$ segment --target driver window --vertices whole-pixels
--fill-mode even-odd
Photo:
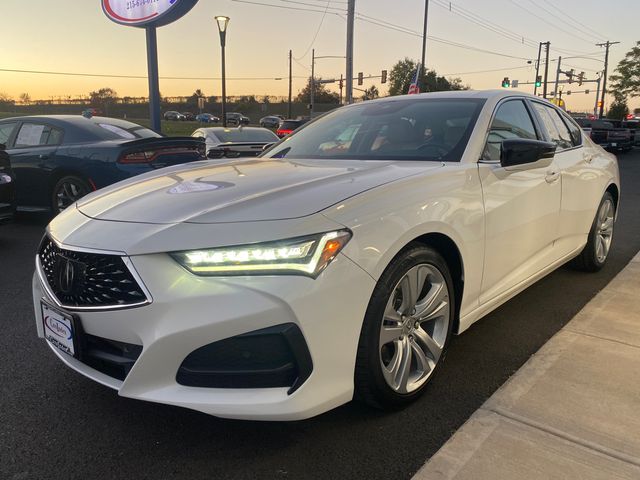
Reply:
[[[500,161],[501,144],[504,140],[517,138],[530,139],[538,139],[533,121],[530,114],[522,100],[510,100],[500,105],[493,119],[488,135],[482,159],[492,161]]]

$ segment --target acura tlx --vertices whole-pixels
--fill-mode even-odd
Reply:
[[[469,91],[412,95],[370,101],[340,108],[311,122],[269,148],[259,158],[194,162],[153,171],[94,192],[71,205],[50,223],[36,255],[33,296],[38,334],[64,364],[126,397],[186,407],[222,417],[270,420],[293,420],[311,417],[357,398],[379,408],[396,408],[418,398],[439,368],[451,337],[567,261],[580,270],[596,271],[605,264],[611,245],[620,195],[617,159],[593,143],[566,113],[538,97],[502,91]]]

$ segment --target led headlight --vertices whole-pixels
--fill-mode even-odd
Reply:
[[[348,229],[278,241],[255,244],[178,252],[174,252],[170,254],[177,262],[194,274],[212,276],[243,275],[293,274],[306,275],[315,278],[336,256],[351,238],[351,233]]]

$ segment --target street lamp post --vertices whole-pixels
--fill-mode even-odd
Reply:
[[[226,81],[225,58],[226,34],[227,26],[230,18],[226,16],[216,16],[215,19],[219,29],[221,49],[221,59],[222,69],[221,73],[222,79],[222,123],[223,127],[227,127],[226,110]]]

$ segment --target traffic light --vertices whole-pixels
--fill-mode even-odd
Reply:
[[[387,81],[387,70],[382,70],[381,75],[381,83],[386,83]]]
[[[363,85],[363,72],[359,72],[358,75],[358,85]]]
[[[536,76],[535,87],[541,87],[542,83],[542,76],[540,75]]]
[[[504,77],[503,81],[501,86],[504,88],[509,88],[510,84],[510,80],[509,77]]]
[[[582,70],[578,76],[578,85],[581,86],[584,80],[585,76],[585,72],[583,71]]]
[[[570,71],[566,73],[569,78],[568,77],[568,82],[570,85],[573,81],[573,77],[575,73],[575,71],[576,70],[572,69]]]
[[[603,106],[603,102],[602,101],[598,101],[597,103],[597,107],[600,108]]]
[[[590,90],[589,89],[585,89],[585,92],[583,93],[588,94],[590,93]]]
[[[572,93],[571,90],[569,90],[565,93],[568,95],[572,95],[570,94]]]

